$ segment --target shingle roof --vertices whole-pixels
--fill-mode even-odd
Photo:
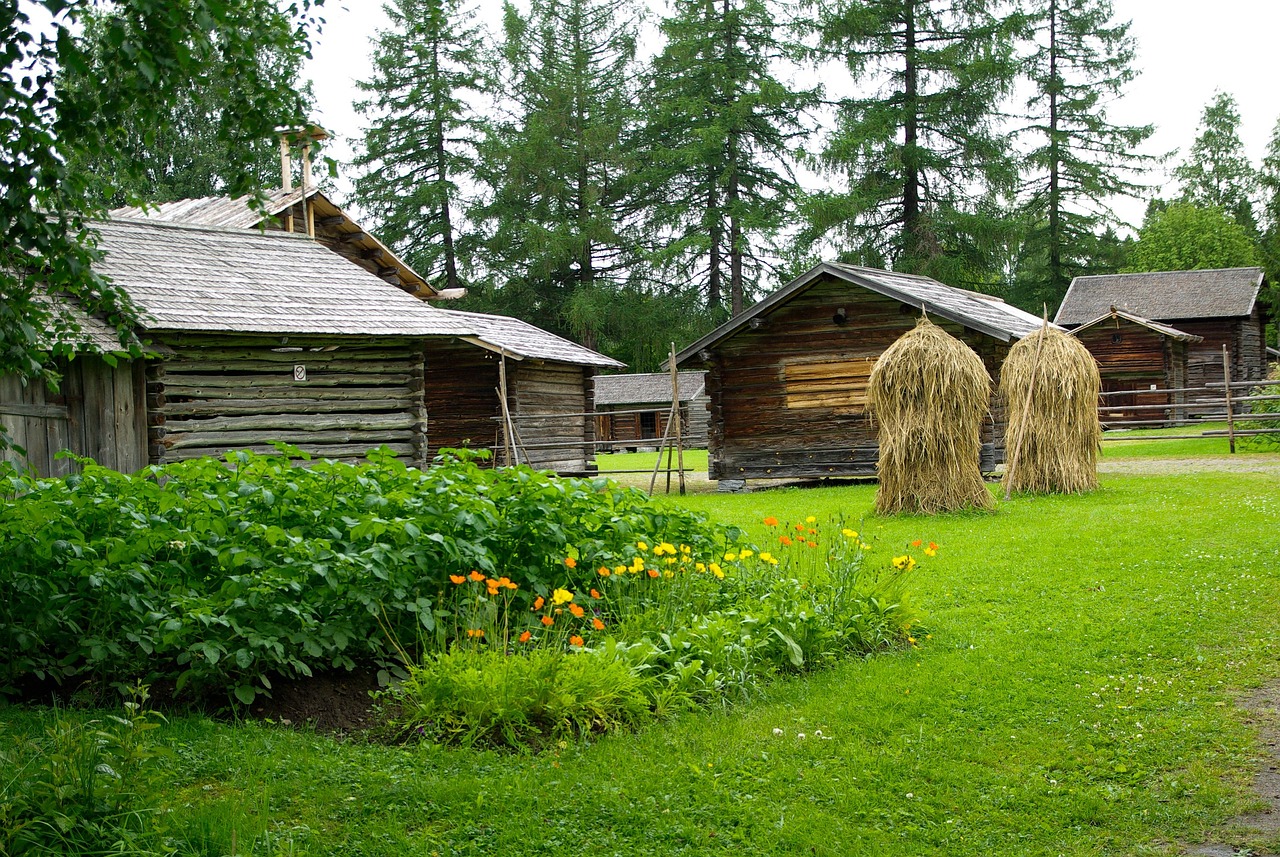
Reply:
[[[188,199],[154,205],[118,208],[111,211],[112,218],[145,219],[162,222],[181,223],[239,229],[247,229],[257,225],[264,219],[264,215],[253,207],[248,197],[230,197],[221,196]],[[264,209],[267,215],[278,213],[303,199],[303,189],[295,188],[290,190],[277,190],[264,196]],[[308,189],[307,196],[314,196],[318,191],[313,187]]]
[[[37,300],[42,301],[64,331],[47,332],[41,337],[40,345],[47,348],[55,345],[67,345],[79,351],[106,353],[123,351],[130,346],[122,344],[116,329],[102,320],[88,313],[73,300],[57,295],[36,295]],[[138,344],[136,338],[130,336],[125,340],[131,345]]]
[[[1005,303],[998,298],[948,286],[930,278],[838,263],[820,263],[796,279],[681,351],[676,358],[678,365],[704,349],[736,333],[753,319],[780,305],[827,275],[913,306],[921,307],[929,313],[1007,342],[1029,334],[1043,325],[1041,318]]]
[[[419,336],[430,335],[474,336],[477,328],[431,307],[302,235],[115,218],[97,225],[104,257],[97,270],[119,284],[144,312],[143,327],[155,330],[188,330],[251,333],[291,333]]]
[[[1149,329],[1172,339],[1189,342],[1195,342],[1202,341],[1203,337],[1193,334],[1187,333],[1176,328],[1134,315],[1112,307],[1107,313],[1099,317],[1074,328],[1070,331],[1073,335],[1077,335],[1086,330],[1110,320],[1119,318]]]
[[[672,389],[670,373],[644,373],[637,374],[600,375],[595,378],[595,405],[603,405],[663,403],[670,405]],[[690,401],[703,393],[705,385],[705,373],[700,371],[683,371],[678,373],[678,392],[681,402]]]
[[[518,319],[504,316],[431,308],[434,314],[448,317],[474,330],[475,336],[465,337],[520,358],[537,359],[599,367],[625,368],[625,364]]]
[[[1263,280],[1263,270],[1257,267],[1125,274],[1078,277],[1073,280],[1055,317],[1055,323],[1072,326],[1095,319],[1107,313],[1112,306],[1142,318],[1168,321],[1248,316],[1252,311]]]

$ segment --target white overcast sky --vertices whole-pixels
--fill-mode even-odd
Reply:
[[[1139,77],[1129,85],[1125,96],[1110,107],[1112,120],[1127,124],[1155,124],[1156,132],[1144,147],[1150,155],[1186,150],[1194,138],[1203,107],[1219,89],[1235,96],[1242,116],[1241,134],[1248,157],[1257,164],[1280,114],[1280,81],[1274,62],[1280,30],[1280,0],[1112,0],[1117,20],[1132,20],[1131,32],[1137,42]],[[371,76],[370,39],[387,24],[380,0],[327,0],[321,12],[327,23],[316,41],[306,73],[313,81],[318,110],[317,121],[340,139],[329,151],[342,162],[352,157],[349,141],[362,135],[361,119],[351,105],[359,97],[353,81]],[[1118,203],[1116,213],[1136,224],[1141,220],[1145,202]],[[497,23],[501,0],[479,0],[481,16]],[[337,189],[340,196],[347,186],[343,176]],[[1163,174],[1151,177],[1151,182],[1160,184]]]

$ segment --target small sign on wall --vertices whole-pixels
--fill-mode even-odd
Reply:
[[[295,364],[293,368],[293,379],[297,382],[303,382],[307,381],[307,370],[305,364]]]

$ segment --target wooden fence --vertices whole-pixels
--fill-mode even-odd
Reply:
[[[1104,432],[1103,441],[1136,439],[1128,431],[1142,429],[1203,427],[1206,422],[1226,422],[1226,429],[1204,429],[1200,431],[1141,436],[1143,440],[1180,440],[1210,437],[1227,437],[1231,454],[1236,452],[1236,438],[1280,434],[1280,413],[1253,412],[1254,403],[1280,401],[1280,380],[1231,380],[1229,354],[1224,345],[1223,354],[1223,381],[1210,383],[1200,387],[1166,388],[1151,387],[1138,389],[1108,391],[1101,394],[1099,417]]]

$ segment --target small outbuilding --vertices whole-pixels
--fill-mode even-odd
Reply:
[[[1162,392],[1168,390],[1185,391],[1188,385],[1189,347],[1202,341],[1202,337],[1112,307],[1108,313],[1074,328],[1071,332],[1086,348],[1098,364],[1103,393],[1121,393],[1105,397],[1103,419],[1108,424],[1132,421],[1149,422],[1166,416],[1150,406],[1184,404],[1186,400],[1186,392]],[[1219,352],[1218,370],[1221,374],[1221,357]]]
[[[879,355],[915,325],[923,310],[933,322],[977,352],[993,381],[1012,342],[1040,327],[1043,320],[992,297],[950,287],[929,278],[837,263],[822,263],[681,351],[675,359],[680,367],[704,369],[710,405],[709,476],[717,480],[875,476],[878,453],[875,428],[866,414],[868,379]],[[982,468],[989,473],[1003,458],[1004,410],[993,397],[992,416],[983,429]]]
[[[1055,323],[1070,330],[1105,319],[1113,308],[1129,316],[1164,325],[1196,339],[1185,339],[1187,358],[1184,388],[1223,382],[1223,346],[1229,350],[1232,381],[1260,380],[1267,375],[1263,312],[1258,299],[1265,280],[1261,267],[1242,268],[1124,274],[1077,277],[1072,282],[1055,317]],[[1093,352],[1105,380],[1116,371],[1127,372],[1132,356],[1127,348]],[[1096,336],[1089,340],[1095,344],[1107,344]],[[1118,331],[1122,341],[1114,344],[1123,345],[1124,331]],[[1110,363],[1118,364],[1113,372]]]
[[[382,445],[415,466],[427,464],[440,446],[459,446],[465,439],[447,434],[450,413],[479,405],[489,417],[475,445],[492,446],[501,406],[497,384],[484,383],[468,360],[450,358],[450,347],[491,367],[504,359],[536,368],[516,371],[507,388],[509,413],[551,410],[581,415],[589,405],[589,377],[595,366],[615,368],[622,364],[515,319],[439,310],[301,234],[116,218],[97,225],[103,257],[97,270],[122,287],[142,313],[139,335],[147,344],[149,358],[107,361],[98,353],[120,348],[114,332],[86,318],[84,352],[66,365],[63,386],[57,394],[7,378],[0,383],[1,420],[28,451],[27,463],[42,474],[65,474],[72,464],[52,457],[62,447],[122,470],[244,448],[270,452],[277,440],[318,456],[353,460]],[[534,465],[580,473],[590,465],[591,421],[579,417],[558,422],[554,439],[577,447],[573,454],[530,460]],[[542,395],[545,385],[557,386],[557,395]]]
[[[636,450],[639,446],[656,446],[667,432],[673,393],[670,373],[596,375],[594,387],[597,440],[613,442],[610,450]],[[677,385],[683,442],[686,447],[706,447],[709,415],[704,373],[700,371],[678,372]]]

